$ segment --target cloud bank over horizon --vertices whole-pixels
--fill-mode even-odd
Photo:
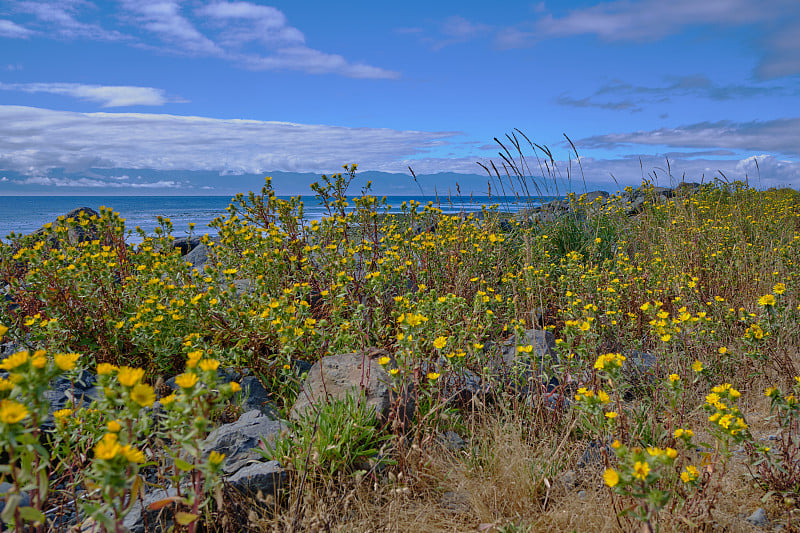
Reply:
[[[153,188],[172,189],[192,187],[191,182],[162,178],[149,182],[79,176],[94,169],[142,169],[173,172],[212,171],[222,175],[257,175],[277,171],[320,174],[338,170],[343,163],[356,162],[363,171],[406,173],[410,165],[416,173],[429,175],[444,172],[483,175],[479,162],[488,166],[492,155],[502,173],[501,159],[492,145],[477,147],[475,157],[442,156],[436,153],[459,143],[460,132],[399,131],[386,128],[359,128],[279,122],[138,113],[78,113],[17,106],[0,106],[0,169],[26,176],[20,183],[66,187]],[[550,162],[538,170],[544,177],[636,185],[643,179],[670,181],[711,179],[724,175],[732,179],[757,178],[767,186],[800,183],[800,134],[800,118],[782,120],[745,123],[722,122],[692,124],[676,128],[594,136],[575,141],[581,155],[580,164],[561,143],[554,151],[555,166]],[[593,148],[627,150],[654,145],[665,147],[663,155],[627,153],[613,159],[590,155]],[[544,159],[543,152],[527,152],[526,157],[536,173],[536,155]],[[62,172],[70,176],[56,176],[53,171]],[[558,148],[565,148],[559,158]]]

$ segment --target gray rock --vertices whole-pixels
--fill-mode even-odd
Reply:
[[[236,402],[242,401],[241,405],[244,412],[255,410],[259,410],[263,414],[275,419],[279,418],[278,412],[274,405],[270,402],[270,398],[268,393],[259,380],[254,376],[242,377],[240,383],[242,390],[234,396],[233,401]]]
[[[99,218],[100,215],[92,209],[87,207],[83,207],[72,210],[63,216],[63,222],[57,219],[51,223],[53,228],[62,225],[68,228],[66,235],[59,238],[52,235],[46,239],[54,246],[57,246],[58,240],[63,239],[69,244],[73,245],[96,238],[96,224],[90,221],[86,226],[75,225],[71,225],[67,222],[70,218],[77,222],[82,215],[87,220],[93,216]],[[43,227],[34,232],[32,235],[41,236],[51,232]]]
[[[264,495],[275,495],[280,488],[287,475],[285,470],[282,469],[278,461],[261,462],[252,463],[239,469],[236,473],[226,479],[234,488],[241,492],[245,493],[256,494],[260,492]]]
[[[13,489],[13,485],[10,483],[4,481],[0,483],[0,513],[4,510],[6,503],[6,494]],[[28,493],[24,492],[19,495],[21,499],[18,505],[20,507],[30,506],[30,498]]]
[[[461,514],[469,512],[471,507],[470,502],[470,493],[463,491],[448,491],[443,493],[440,502],[441,507],[446,510],[454,513]]]
[[[272,444],[280,433],[289,429],[285,423],[264,414],[258,410],[253,410],[242,414],[236,422],[220,426],[211,432],[202,446],[204,457],[212,451],[225,454],[225,460],[223,464],[223,473],[228,474],[233,474],[250,462],[264,458],[253,449],[259,446],[262,438]]]
[[[201,237],[195,236],[190,237],[187,236],[175,238],[172,244],[174,249],[178,249],[181,256],[185,256],[201,244]]]
[[[605,465],[606,457],[612,457],[615,455],[608,444],[603,444],[593,440],[586,449],[577,463],[576,468],[580,469],[591,468],[599,468]]]
[[[631,387],[631,391],[626,393],[626,399],[630,399],[640,392],[654,385],[657,379],[658,361],[657,357],[651,354],[634,350],[625,353],[626,359],[623,364],[622,371],[624,379]]]
[[[550,382],[553,374],[552,369],[553,365],[558,364],[558,357],[555,351],[555,337],[551,331],[533,329],[525,330],[524,336],[518,340],[514,334],[500,345],[500,361],[494,361],[494,372],[500,372],[511,373],[511,379],[519,381],[518,385],[526,389],[529,381],[535,377],[540,378],[547,386],[548,391],[553,389]],[[531,345],[533,350],[529,353],[518,352],[517,347]]]
[[[184,262],[190,263],[197,269],[202,271],[203,267],[209,262],[209,249],[207,245],[203,244],[200,244],[195,247],[187,254],[183,258]]]
[[[467,444],[457,433],[451,430],[449,430],[444,433],[440,433],[437,435],[437,439],[449,452],[457,452],[466,448]]]
[[[315,363],[309,371],[289,415],[292,420],[301,419],[314,404],[332,399],[344,399],[348,394],[355,395],[363,392],[367,405],[373,408],[378,417],[385,420],[389,413],[392,397],[388,373],[378,362],[377,358],[387,354],[380,350],[372,350],[365,353],[351,353],[328,356]]]
[[[42,429],[50,429],[54,427],[52,418],[52,414],[56,411],[65,408],[80,407],[88,405],[92,401],[100,398],[100,392],[94,387],[95,381],[95,376],[84,370],[79,377],[73,382],[63,377],[59,377],[52,382],[47,390],[43,392],[43,398],[49,402],[48,417],[42,424]]]
[[[767,527],[769,524],[765,509],[761,508],[757,508],[751,515],[746,518],[746,521],[755,526],[760,527]]]
[[[166,531],[172,523],[172,518],[174,511],[174,504],[167,505],[157,510],[152,510],[147,508],[152,504],[168,498],[176,497],[178,493],[176,488],[172,487],[168,489],[156,489],[145,494],[144,498],[136,502],[123,520],[123,526],[128,529],[131,533],[145,533]],[[145,528],[145,521],[147,525]]]

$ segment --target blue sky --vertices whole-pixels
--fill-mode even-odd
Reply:
[[[271,172],[329,174],[349,162],[358,162],[360,170],[405,173],[411,165],[424,186],[444,187],[455,178],[430,176],[442,172],[485,175],[478,163],[500,162],[494,140],[518,128],[536,143],[551,148],[560,176],[577,176],[577,161],[563,135],[575,141],[585,181],[611,189],[650,177],[663,184],[680,179],[746,178],[763,186],[800,186],[800,4],[795,0],[654,0],[593,2],[374,2],[150,0],[93,1],[89,0],[26,1],[0,0],[0,194],[225,194]],[[417,186],[407,178],[376,174],[376,192],[415,192]],[[282,192],[289,194],[304,190],[308,175],[295,175]]]

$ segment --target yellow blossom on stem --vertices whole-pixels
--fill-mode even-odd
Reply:
[[[606,485],[613,488],[615,486],[619,483],[619,476],[617,472],[613,469],[608,468],[604,472],[603,477]]]
[[[54,354],[54,360],[55,364],[63,371],[68,371],[74,369],[79,358],[80,358],[80,354],[76,353],[62,353],[60,354]]]
[[[130,394],[131,399],[139,405],[143,407],[149,407],[155,402],[155,392],[152,386],[140,383],[134,386]]]
[[[28,410],[24,405],[15,401],[8,399],[0,400],[0,421],[7,424],[14,424],[19,422],[28,416]]]
[[[175,378],[175,383],[180,387],[186,389],[190,389],[195,386],[198,381],[198,375],[191,373],[183,373]]]
[[[138,383],[144,376],[144,369],[125,366],[118,369],[117,377],[120,384],[126,387],[131,387]]]

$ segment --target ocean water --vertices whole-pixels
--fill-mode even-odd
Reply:
[[[140,227],[148,234],[152,234],[157,225],[157,216],[170,218],[173,225],[173,235],[177,237],[188,234],[190,223],[196,223],[194,234],[213,233],[213,229],[206,227],[211,220],[226,213],[225,209],[231,202],[230,196],[81,196],[9,196],[0,198],[0,239],[5,240],[10,233],[28,234],[74,209],[87,206],[98,212],[101,205],[112,209],[125,219],[126,229]],[[501,211],[514,211],[549,201],[553,197],[541,197],[522,199],[511,197],[474,197],[439,198],[419,196],[393,196],[386,199],[392,213],[400,212],[400,206],[405,201],[414,200],[426,204],[430,201],[447,213],[455,213],[479,211],[483,205],[498,204]],[[322,218],[326,213],[315,197],[303,197],[305,217],[310,220]],[[129,240],[134,243],[139,240],[135,232]]]

